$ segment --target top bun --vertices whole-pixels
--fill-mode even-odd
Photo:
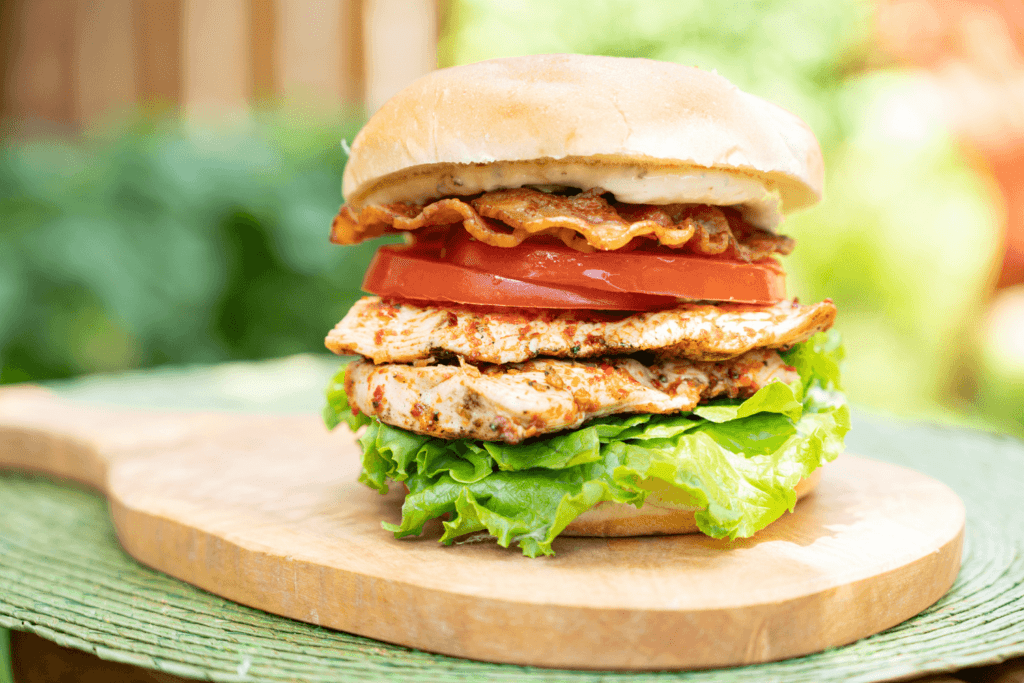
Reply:
[[[799,118],[772,104],[741,91],[721,76],[687,66],[650,60],[569,54],[504,58],[440,70],[422,77],[384,104],[354,139],[343,179],[343,197],[356,210],[367,204],[425,200],[525,185],[550,184],[605,188],[623,202],[663,204],[685,202],[746,206],[756,223],[777,223],[777,214],[809,205],[821,198],[823,179],[822,153],[812,132]]]

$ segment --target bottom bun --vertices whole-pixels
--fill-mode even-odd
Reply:
[[[701,508],[683,506],[666,502],[655,490],[651,492],[640,509],[629,504],[610,502],[601,502],[575,519],[560,534],[564,536],[577,536],[618,537],[693,533],[698,531],[694,513]],[[807,477],[799,481],[795,488],[798,499],[803,498],[816,487],[821,477],[821,467]]]

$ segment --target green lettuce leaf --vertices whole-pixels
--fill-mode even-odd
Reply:
[[[323,418],[329,429],[333,429],[343,422],[347,424],[353,432],[363,425],[370,423],[371,418],[355,410],[350,406],[344,389],[345,381],[345,372],[349,364],[345,363],[331,380],[326,389],[326,395],[327,401],[323,411]]]
[[[752,397],[741,402],[724,400],[720,402],[699,406],[693,410],[693,414],[714,423],[723,423],[762,413],[776,413],[797,420],[803,411],[803,384],[789,385],[778,382],[773,382],[762,388]]]
[[[681,503],[699,508],[695,518],[701,531],[715,538],[750,537],[796,505],[795,484],[841,452],[850,417],[840,388],[839,367],[843,350],[835,334],[820,334],[782,354],[785,362],[798,370],[800,382],[768,384],[747,400],[717,400],[688,414],[611,416],[594,420],[579,429],[516,445],[468,440],[448,441],[415,434],[354,413],[344,397],[344,367],[330,384],[325,418],[330,426],[345,420],[353,429],[367,425],[360,439],[363,448],[361,482],[383,493],[391,480],[408,486],[400,525],[383,524],[398,537],[420,534],[426,521],[447,515],[441,542],[450,544],[463,535],[487,531],[505,548],[516,542],[528,557],[553,554],[552,541],[572,520],[602,500],[641,506],[652,489]]]

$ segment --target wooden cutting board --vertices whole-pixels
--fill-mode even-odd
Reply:
[[[424,538],[398,541],[380,528],[380,520],[399,521],[401,495],[380,496],[356,483],[359,451],[345,428],[329,434],[316,417],[114,411],[72,403],[35,387],[0,389],[0,467],[33,470],[86,483],[107,494],[116,531],[124,548],[141,562],[224,597],[280,615],[428,651],[495,662],[587,669],[675,669],[741,665],[792,657],[852,642],[901,622],[931,605],[951,587],[960,565],[965,515],[962,503],[948,487],[915,471],[846,454],[826,467],[818,490],[756,538],[730,542],[697,535],[616,539],[561,538],[555,542],[556,557],[531,559],[487,541],[440,547],[439,526],[429,527]]]

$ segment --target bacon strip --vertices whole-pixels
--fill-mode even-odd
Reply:
[[[672,360],[646,365],[628,357],[587,362],[547,359],[534,360],[521,364],[483,367],[440,365],[418,367],[392,364],[376,366],[363,359],[351,364],[346,373],[345,390],[351,404],[361,412],[403,429],[446,439],[467,438],[514,443],[542,434],[580,427],[587,419],[618,413],[672,413],[690,411],[700,403],[720,395],[746,399],[770,381],[792,382],[799,378],[795,370],[785,365],[776,351],[758,349],[728,362],[712,363]]]
[[[787,254],[793,250],[794,240],[749,225],[734,210],[704,205],[674,204],[661,206],[625,204],[608,200],[599,188],[570,196],[551,194],[528,188],[518,188],[488,192],[467,202],[458,198],[445,198],[424,205],[407,203],[366,206],[357,214],[346,204],[332,222],[331,241],[341,244],[354,244],[389,232],[418,230],[425,227],[461,225],[475,238],[491,246],[512,247],[535,235],[553,235],[569,246],[583,251],[620,249],[637,237],[650,237],[664,245],[699,254],[726,254],[747,261],[757,260],[776,253]]]
[[[670,309],[632,314],[542,309],[494,309],[468,306],[423,304],[363,297],[327,336],[326,346],[338,355],[363,355],[377,363],[426,361],[456,355],[477,363],[515,363],[539,356],[582,358],[650,351],[663,358],[686,358],[705,361],[730,359],[757,347],[782,348],[790,346],[832,326],[837,310],[830,300],[809,306],[787,301],[771,306],[735,304],[703,305],[686,303]]]

